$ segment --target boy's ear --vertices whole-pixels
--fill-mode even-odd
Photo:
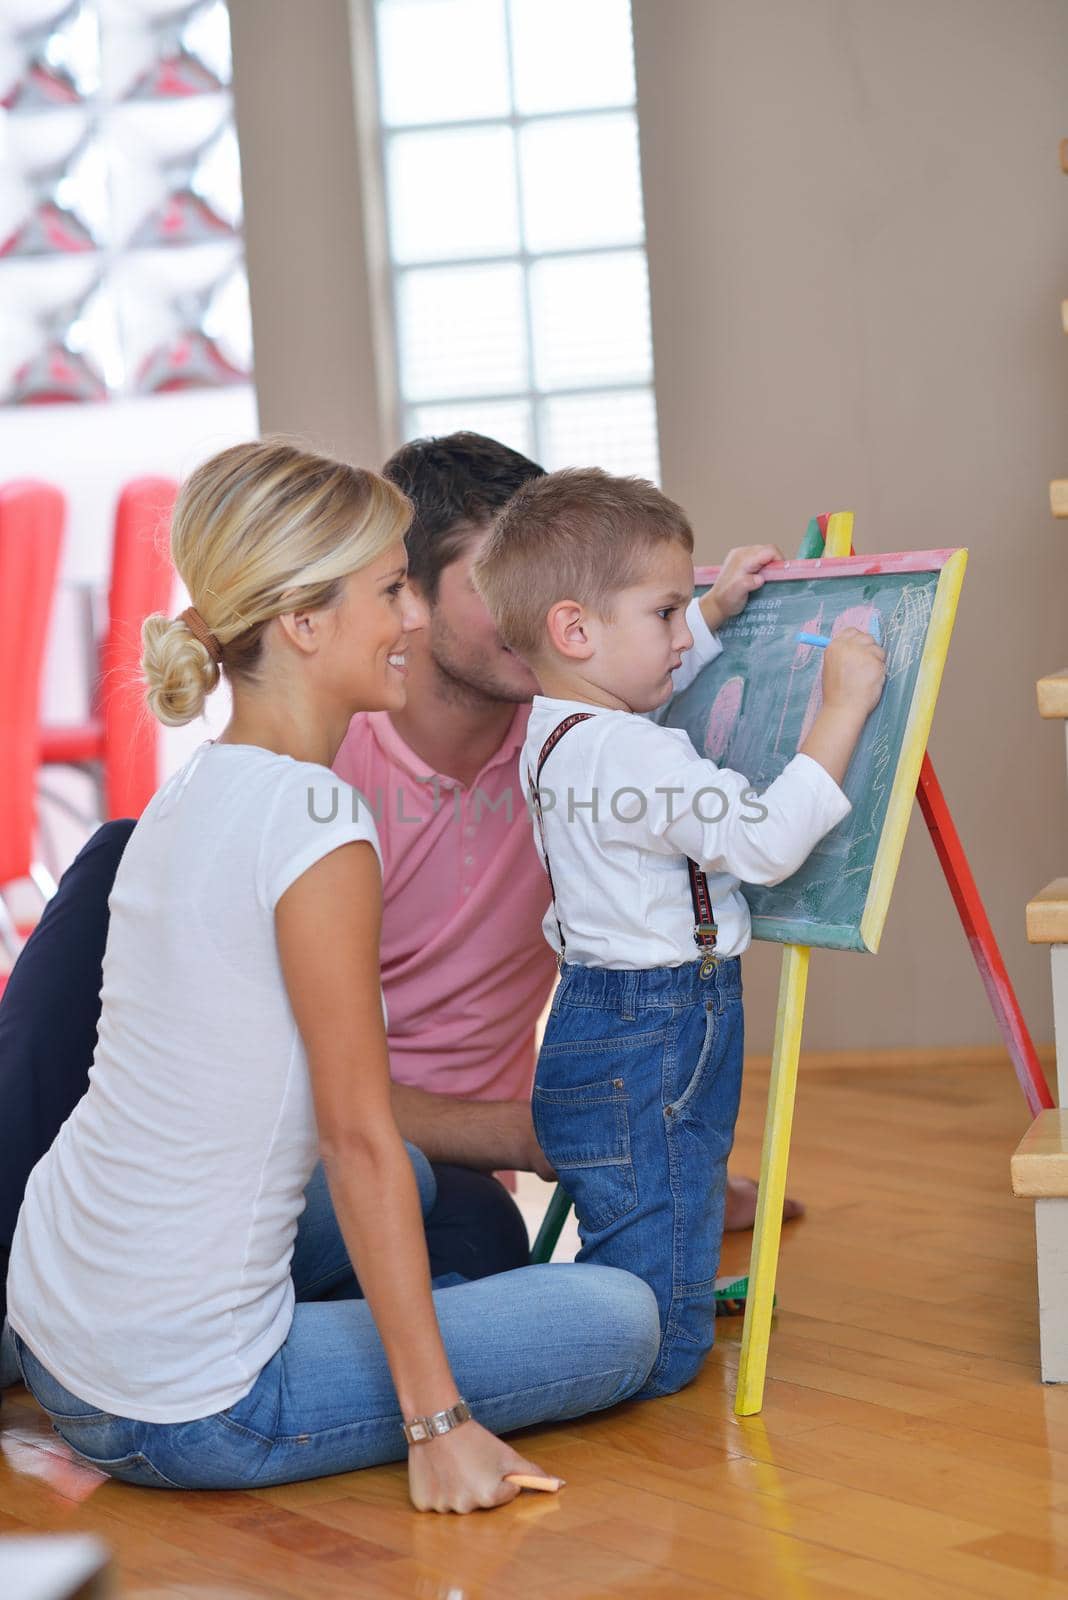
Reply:
[[[588,623],[588,613],[582,605],[572,600],[564,600],[553,605],[547,616],[547,627],[550,643],[557,652],[569,659],[580,661],[588,660],[594,651]]]

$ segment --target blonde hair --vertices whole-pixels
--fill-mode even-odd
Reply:
[[[474,582],[491,613],[503,642],[522,657],[536,657],[544,645],[548,612],[559,600],[574,599],[611,621],[611,596],[641,581],[645,559],[656,546],[673,542],[693,553],[693,532],[683,510],[645,479],[613,476],[597,468],[561,470],[526,482],[502,510],[472,570]]]
[[[142,624],[142,665],[148,708],[166,726],[180,726],[199,716],[223,669],[232,680],[254,680],[261,658],[265,628],[275,617],[299,609],[326,609],[340,602],[344,578],[374,561],[407,531],[412,505],[396,487],[375,473],[315,454],[284,438],[235,445],[210,458],[193,472],[182,488],[173,514],[170,543],[173,562],[196,608],[221,648],[220,664],[184,621],[153,613]]]

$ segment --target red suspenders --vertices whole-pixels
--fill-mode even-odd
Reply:
[[[692,859],[687,858],[694,919],[694,940],[702,957],[701,976],[706,978],[717,964],[716,946],[718,931],[715,921],[705,873]],[[557,907],[556,894],[549,862],[540,798],[540,779],[546,761],[561,739],[574,726],[591,718],[594,713],[574,713],[563,720],[546,739],[539,756],[536,774],[531,774],[528,767],[528,783],[531,805],[537,822],[560,941],[560,963],[564,958],[565,941]]]

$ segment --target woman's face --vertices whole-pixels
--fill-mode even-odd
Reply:
[[[400,710],[405,706],[407,669],[405,659],[408,635],[427,625],[427,609],[407,585],[407,551],[399,539],[375,561],[346,579],[342,601],[332,612],[336,625],[330,675],[337,674],[338,687],[356,710]]]

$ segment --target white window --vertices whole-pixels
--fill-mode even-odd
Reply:
[[[469,428],[499,438],[549,467],[596,464],[612,471],[658,477],[658,452],[631,27],[630,0],[375,0],[378,74],[402,424],[405,438]]]

